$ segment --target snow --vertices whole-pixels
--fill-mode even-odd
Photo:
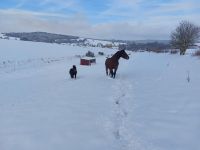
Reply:
[[[5,35],[2,33],[0,33],[0,38],[5,38]]]
[[[104,63],[107,55],[112,54],[116,50],[97,48],[77,47],[66,45],[50,44],[35,42],[29,42],[1,39],[0,42],[0,93],[0,149],[5,150],[53,150],[57,149],[62,150],[70,149],[71,150],[143,150],[200,150],[200,145],[199,141],[200,135],[200,122],[199,118],[200,112],[200,103],[199,99],[200,81],[199,59],[188,54],[184,56],[165,54],[145,53],[131,53],[129,60],[120,59],[120,63],[117,73],[116,79],[111,79],[105,75]],[[91,66],[83,66],[79,65],[80,60],[76,55],[84,55],[88,50],[93,51],[96,55],[96,64]],[[69,78],[68,70],[73,64],[77,65],[78,75],[76,80]],[[98,51],[103,51],[106,55],[101,57],[97,55]]]
[[[4,39],[15,40],[20,40],[20,38],[12,37],[5,36],[5,34],[1,33],[0,34],[0,39]]]
[[[200,46],[200,43],[195,43],[195,45]]]
[[[83,43],[90,45],[97,46],[100,44],[104,46],[108,45],[112,45],[112,47],[116,47],[117,48],[119,44],[124,44],[126,43],[118,42],[113,42],[104,40],[90,39],[85,39],[87,40]],[[79,38],[80,40],[83,38]]]

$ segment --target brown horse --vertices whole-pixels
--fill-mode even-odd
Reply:
[[[115,78],[116,72],[118,68],[119,62],[119,60],[121,57],[128,60],[129,58],[128,54],[124,51],[126,50],[121,50],[117,52],[110,58],[107,58],[105,62],[106,72],[107,76],[108,74],[108,68],[109,70],[109,75],[113,78]]]

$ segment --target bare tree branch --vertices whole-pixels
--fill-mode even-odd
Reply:
[[[184,55],[188,47],[192,45],[197,41],[195,40],[198,40],[200,36],[200,27],[197,26],[193,24],[188,21],[182,21],[182,23],[181,21],[179,25],[171,34],[171,45],[175,48],[181,49],[180,50],[180,55]]]

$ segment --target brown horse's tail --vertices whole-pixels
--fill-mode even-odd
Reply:
[[[106,62],[107,62],[107,58],[105,62],[106,75],[108,75],[108,68]]]

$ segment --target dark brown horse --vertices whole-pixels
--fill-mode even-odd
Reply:
[[[105,62],[106,72],[107,76],[108,74],[108,68],[109,70],[109,75],[113,78],[115,78],[116,72],[118,68],[119,62],[119,60],[121,57],[128,60],[129,58],[128,54],[124,51],[126,50],[121,50],[117,52],[110,58],[107,58]]]

